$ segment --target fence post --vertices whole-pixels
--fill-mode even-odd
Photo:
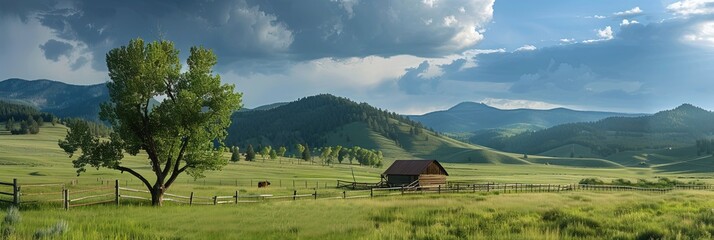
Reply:
[[[346,197],[346,191],[343,191],[343,199],[347,198]]]
[[[296,200],[297,191],[295,189],[293,195],[293,200]]]
[[[195,192],[191,192],[190,194],[189,201],[189,205],[191,206],[193,201],[194,193]]]
[[[19,206],[20,202],[20,188],[18,184],[18,182],[16,178],[14,178],[13,181],[13,203],[15,206]]]
[[[317,197],[317,192],[315,189],[314,194],[314,198],[316,201]]]
[[[69,209],[69,191],[68,189],[64,189],[63,191],[64,203],[64,209],[67,210]]]
[[[404,192],[404,186],[401,186],[401,193],[403,196]]]
[[[486,187],[487,192],[490,192],[490,183],[487,182]]]
[[[441,194],[441,185],[438,185],[438,194]]]
[[[218,200],[217,196],[214,196],[213,201],[214,199],[214,205],[217,205],[217,198]]]
[[[235,204],[238,204],[239,195],[239,191],[236,190],[235,193]]]
[[[373,196],[373,188],[370,188],[370,198],[374,197]]]
[[[474,184],[472,185],[473,191],[474,194],[476,191],[476,184]]]
[[[118,207],[120,203],[120,197],[119,180],[117,179],[115,179],[115,203]]]

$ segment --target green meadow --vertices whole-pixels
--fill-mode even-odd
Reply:
[[[576,191],[558,193],[470,193],[430,194],[351,199],[303,199],[296,201],[274,201],[206,206],[188,206],[169,203],[159,208],[149,207],[149,202],[122,199],[122,206],[106,205],[75,207],[66,212],[57,204],[30,203],[21,206],[21,220],[10,239],[31,239],[38,230],[48,228],[62,221],[66,223],[68,231],[58,238],[66,239],[465,239],[707,239],[714,235],[714,191],[674,191],[666,193],[626,192],[594,192]],[[183,195],[193,192],[202,197],[231,195],[237,190],[244,196],[263,194],[274,195],[309,194],[316,190],[321,196],[341,196],[343,189],[335,189],[336,180],[355,180],[359,182],[378,182],[384,169],[345,164],[321,166],[317,157],[313,163],[291,158],[263,159],[259,156],[256,162],[229,163],[220,171],[208,172],[206,178],[196,179],[183,175],[167,192]],[[106,169],[89,169],[78,177],[72,165],[71,159],[57,147],[57,142],[66,132],[66,127],[59,126],[44,126],[39,135],[10,135],[0,132],[0,181],[10,181],[17,177],[21,184],[65,182],[70,191],[113,186],[115,178],[124,186],[137,189],[145,189],[133,176]],[[572,184],[584,178],[596,177],[607,181],[622,178],[634,181],[638,179],[654,180],[658,177],[712,183],[711,174],[704,172],[665,171],[660,168],[626,167],[620,164],[594,164],[598,159],[563,164],[553,164],[558,158],[528,156],[527,163],[445,163],[449,181]],[[144,173],[150,173],[144,156],[128,156],[124,161]],[[25,188],[22,193],[58,192],[49,198],[60,198],[58,186],[37,189]],[[258,189],[256,183],[265,180],[271,181],[271,187]],[[43,196],[22,196],[23,201],[41,200]],[[367,193],[347,191],[348,197]],[[386,166],[396,159],[387,155]],[[512,158],[521,159],[515,153]]]

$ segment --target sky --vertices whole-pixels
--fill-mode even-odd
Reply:
[[[500,108],[546,108],[564,107],[586,110],[650,113],[690,103],[710,110],[714,109],[714,18],[714,0],[552,0],[534,1],[512,0],[312,0],[299,1],[277,0],[119,0],[0,0],[0,78],[47,79],[82,85],[109,82],[104,54],[138,37],[149,41],[165,39],[175,42],[184,62],[190,47],[199,45],[212,49],[219,58],[213,72],[221,75],[222,81],[236,85],[237,91],[243,92],[244,106],[250,108],[277,102],[285,102],[320,93],[334,94],[402,114],[418,114],[445,109],[464,101],[482,102]]]

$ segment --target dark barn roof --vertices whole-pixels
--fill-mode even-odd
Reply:
[[[381,175],[420,175],[433,163],[440,168],[444,175],[448,176],[448,174],[438,161],[434,160],[397,160]]]

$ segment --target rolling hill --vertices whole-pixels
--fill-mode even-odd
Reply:
[[[40,111],[51,113],[59,117],[78,117],[93,120],[98,119],[99,105],[108,99],[108,91],[105,84],[100,84],[83,86],[79,85],[73,85],[51,80],[35,80],[31,81],[22,79],[8,79],[0,82],[0,100],[9,100],[23,103],[37,107]]]
[[[496,139],[490,142],[489,146],[500,150],[557,156],[563,155],[563,146],[575,145],[580,146],[577,155],[591,155],[583,153],[588,151],[595,156],[606,157],[625,151],[641,151],[649,149],[669,149],[693,146],[697,139],[711,138],[714,134],[714,113],[688,104],[684,104],[674,109],[660,112],[650,116],[630,117],[613,117],[594,122],[565,124],[539,131],[522,133],[514,136]],[[482,142],[489,142],[481,139]],[[695,150],[691,151],[696,154]]]
[[[604,118],[616,116],[640,116],[643,114],[632,114],[608,112],[583,111],[579,111],[563,108],[559,108],[547,110],[521,109],[505,110],[492,107],[482,103],[468,102],[463,102],[447,110],[433,112],[422,115],[413,115],[408,117],[413,120],[421,123],[437,131],[449,133],[469,133],[487,129],[509,129],[538,130],[558,125],[567,123],[596,121]]]
[[[410,120],[397,114],[377,109],[365,103],[357,103],[345,98],[325,94],[304,98],[266,110],[238,112],[232,117],[233,123],[229,129],[228,144],[244,147],[249,144],[260,145],[285,146],[292,150],[293,146],[298,143],[306,143],[312,148],[316,147],[340,145],[349,147],[354,146],[382,150],[386,158],[422,158],[437,159],[448,162],[469,162],[526,164],[530,163],[513,154],[503,153],[486,148],[457,141],[426,129],[419,123]]]

